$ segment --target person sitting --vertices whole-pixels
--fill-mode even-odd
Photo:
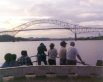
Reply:
[[[33,65],[31,60],[29,56],[28,58],[27,52],[28,51],[25,50],[21,51],[21,56],[22,57],[18,58],[17,63],[18,61],[19,65]]]
[[[11,63],[10,65],[11,61],[11,53],[7,53],[7,55],[6,53],[4,57],[5,61],[4,64],[1,66],[2,68],[7,67],[11,67]]]
[[[10,67],[19,66],[18,62],[16,60],[17,57],[16,54],[11,54],[11,58]]]
[[[7,53],[4,57],[5,61],[3,65],[0,67],[4,67],[2,68],[7,67],[14,67],[19,65],[16,60],[16,54]]]
[[[54,48],[55,45],[52,43],[50,45],[50,50],[48,52],[48,61],[49,65],[56,65],[56,61],[57,53],[57,49]]]

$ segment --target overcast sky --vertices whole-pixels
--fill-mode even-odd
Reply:
[[[25,22],[32,20],[46,18],[51,18],[63,20],[71,23],[80,25],[85,26],[91,26],[102,27],[103,25],[103,0],[0,0],[0,30],[4,30],[14,28],[14,27],[19,25]],[[64,30],[64,32],[60,32],[61,33],[63,34],[65,32],[65,36],[69,33],[66,32]],[[56,33],[52,32],[50,32],[55,34],[53,35],[55,35],[57,32],[59,36],[59,32],[60,31],[55,31]],[[25,35],[27,36],[30,35],[34,35],[30,33],[29,33]],[[45,35],[49,35],[48,33]],[[35,34],[38,35],[38,33]],[[44,33],[40,34],[43,35],[43,34]]]

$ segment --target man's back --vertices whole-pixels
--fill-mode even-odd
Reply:
[[[76,60],[76,56],[78,55],[78,52],[76,48],[71,46],[68,50],[67,53],[67,59],[72,60]]]
[[[66,48],[62,47],[61,46],[59,53],[60,58],[66,58],[66,52],[67,52]]]
[[[38,54],[42,54],[46,51],[47,51],[46,47],[44,46],[39,46],[37,50],[38,50]]]

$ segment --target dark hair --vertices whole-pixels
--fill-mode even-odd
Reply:
[[[12,54],[11,56],[11,60],[16,60],[17,57],[16,54]]]
[[[27,51],[26,50],[22,50],[21,53],[22,56],[27,56]]]
[[[44,43],[40,43],[41,46],[45,46]]]
[[[10,62],[11,60],[11,53],[6,53],[8,54],[5,54],[4,58],[6,62]]]
[[[75,42],[70,42],[70,46],[75,46]]]
[[[50,45],[50,49],[53,49],[55,45],[52,43]]]

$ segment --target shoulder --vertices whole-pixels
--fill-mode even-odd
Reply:
[[[37,49],[40,49],[40,47],[39,45]]]
[[[74,47],[70,47],[67,49],[72,50],[78,50]]]
[[[67,51],[66,48],[62,47],[60,49],[61,52]]]
[[[77,48],[76,47],[72,48],[76,51],[77,51]]]
[[[47,51],[50,52],[52,50],[50,49]]]
[[[61,47],[60,50],[65,50],[67,48]]]
[[[55,47],[53,50],[54,53],[57,53],[57,49]]]
[[[5,67],[9,67],[9,62],[4,62],[4,64],[0,67],[4,68]]]

